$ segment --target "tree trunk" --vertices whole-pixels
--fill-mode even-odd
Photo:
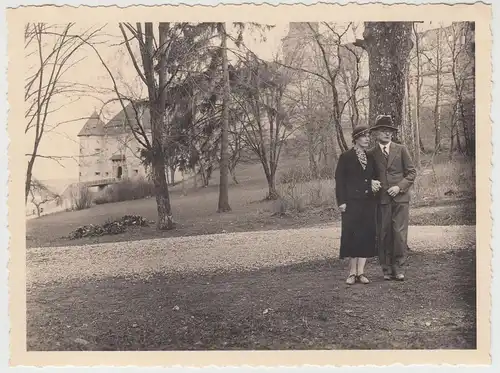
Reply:
[[[453,158],[454,147],[455,145],[454,138],[455,140],[454,132],[455,128],[454,127],[454,115],[452,115],[452,118],[450,128],[450,141],[449,158],[450,162]]]
[[[471,130],[470,137],[470,155],[475,157],[475,130],[476,126],[475,117],[475,84],[476,78],[475,49],[475,22],[466,22],[465,26],[467,29],[466,35],[468,36],[466,41],[467,45],[466,54],[471,62],[470,72],[471,76],[472,83],[471,90],[471,97],[472,101],[469,115],[470,121],[467,121],[470,126]]]
[[[176,168],[172,166],[170,168],[170,183],[173,187],[175,184],[175,174]]]
[[[460,135],[458,124],[456,124],[455,127],[455,135],[457,146],[457,150],[461,153],[463,153],[463,149],[461,140]]]
[[[27,203],[27,201],[30,190],[32,178],[32,172],[34,164],[35,157],[31,157],[28,163],[26,174],[25,185],[25,206]]]
[[[405,83],[405,66],[408,60],[410,51],[412,47],[411,34],[412,22],[365,22],[364,41],[363,45],[368,54],[369,60],[369,122],[374,124],[376,116],[382,114],[391,115],[396,126],[400,127],[402,122],[402,112],[404,103]]]
[[[267,176],[268,186],[268,194],[267,199],[271,200],[275,200],[279,198],[279,195],[276,188],[275,175],[270,174],[268,178]]]
[[[153,184],[154,184],[158,218],[157,225],[157,230],[165,230],[172,229],[174,226],[169,197],[168,186],[166,178],[166,174],[165,165],[162,157],[153,157]]]
[[[239,184],[238,179],[237,181],[236,171],[236,167],[235,165],[230,168],[230,172],[232,179],[235,184]]]
[[[174,227],[166,175],[164,146],[166,100],[167,64],[166,47],[169,24],[160,22],[159,27],[159,52],[158,87],[157,92],[153,81],[148,88],[150,99],[153,160],[152,159],[153,177],[158,214],[157,229],[160,230],[173,229]],[[150,54],[144,63],[144,67],[150,80],[154,80],[154,65],[153,54],[150,50]],[[152,23],[146,23],[145,27],[147,48],[152,49],[153,33]]]
[[[313,147],[311,143],[308,144],[309,165],[310,168],[312,173],[313,178],[316,179],[319,177],[318,166],[315,157],[315,153]]]
[[[228,148],[229,144],[228,140],[229,124],[229,107],[230,95],[227,48],[227,42],[226,23],[221,24],[222,38],[222,57],[224,81],[223,100],[222,125],[221,134],[221,153],[219,166],[220,170],[219,196],[218,207],[218,212],[223,212],[232,211],[229,202],[228,190],[229,186],[229,155]]]
[[[198,173],[196,169],[196,166],[194,166],[193,169],[193,174],[194,172],[193,179],[193,186],[195,190],[199,187],[196,186],[198,185],[197,181],[198,175]]]
[[[187,194],[185,183],[185,174],[184,167],[181,171],[182,181],[181,179],[182,185],[182,193],[185,197]]]
[[[412,112],[411,95],[411,85],[410,68],[408,63],[407,70],[406,84],[407,86],[407,110],[408,124],[409,142],[411,145],[411,149],[412,155],[414,158],[416,154],[416,150],[415,143],[415,134],[413,120]]]
[[[441,141],[440,107],[441,69],[441,61],[440,50],[441,46],[440,41],[440,33],[438,30],[437,35],[436,58],[436,91],[434,111],[434,117],[435,139],[434,153],[438,153],[440,151]]]

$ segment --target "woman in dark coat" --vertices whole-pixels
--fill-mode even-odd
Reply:
[[[364,268],[367,258],[377,256],[376,241],[376,203],[375,194],[380,186],[376,176],[373,157],[366,152],[369,145],[369,128],[361,125],[354,129],[352,135],[354,147],[340,155],[335,174],[336,186],[336,197],[339,208],[342,214],[342,224],[340,254],[340,258],[350,258],[350,271],[346,283],[352,285],[357,281],[364,284],[370,283],[368,279],[364,274]]]

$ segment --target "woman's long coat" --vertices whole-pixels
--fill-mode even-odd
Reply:
[[[346,204],[346,210],[342,215],[342,229],[340,253],[340,258],[351,257],[358,257],[365,258],[377,256],[376,240],[376,198],[371,188],[371,181],[377,178],[374,160],[372,154],[367,154],[367,162],[365,170],[363,169],[358,159],[356,152],[354,148],[345,152],[340,156],[335,173],[336,187],[336,197],[338,205]]]

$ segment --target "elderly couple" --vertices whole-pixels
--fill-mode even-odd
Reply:
[[[385,280],[405,280],[401,267],[406,254],[410,196],[408,191],[415,179],[416,171],[406,147],[392,141],[393,135],[398,129],[393,125],[391,116],[380,114],[371,128],[361,125],[354,129],[352,135],[354,147],[340,155],[335,174],[337,202],[342,215],[340,258],[350,258],[350,267],[346,283],[352,285],[356,283],[368,284],[369,280],[363,272],[367,258],[378,256]],[[377,144],[369,151],[370,134],[375,137]]]

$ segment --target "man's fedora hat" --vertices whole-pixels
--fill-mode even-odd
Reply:
[[[357,125],[353,130],[352,135],[352,139],[354,140],[359,137],[369,132],[370,130],[368,126],[364,125]]]
[[[385,128],[389,129],[396,132],[398,131],[398,128],[393,124],[392,117],[389,115],[378,115],[376,118],[375,123],[370,129],[371,131],[380,129]]]

